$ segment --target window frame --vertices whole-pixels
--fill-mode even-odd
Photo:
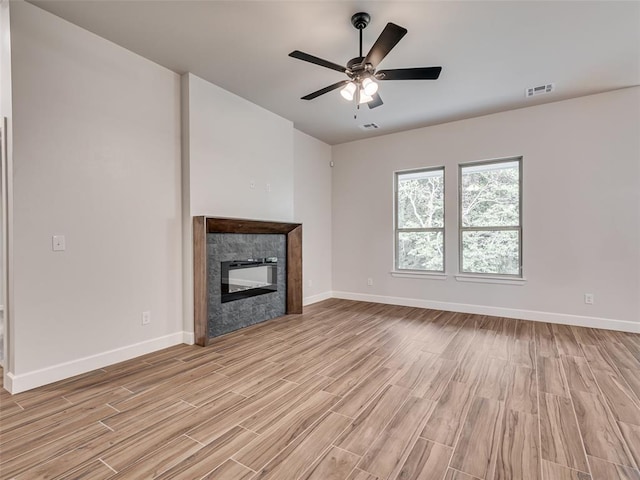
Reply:
[[[445,231],[446,217],[446,194],[445,165],[396,171],[394,171],[394,198],[393,219],[394,226],[394,256],[393,271],[399,273],[444,274],[446,271],[446,235]],[[434,171],[442,171],[443,199],[443,223],[442,227],[415,228],[399,228],[398,223],[398,190],[399,176],[408,174],[417,173],[433,172]],[[399,236],[401,232],[429,232],[442,233],[443,242],[442,255],[442,270],[413,269],[399,268]]]
[[[458,274],[466,276],[499,278],[512,279],[524,279],[523,256],[523,156],[515,156],[502,158],[467,162],[458,164],[458,270]],[[462,210],[462,176],[463,168],[504,163],[518,162],[518,180],[519,192],[518,199],[519,203],[518,216],[518,226],[497,226],[463,227]],[[473,272],[463,270],[463,232],[468,231],[518,231],[518,269],[518,274]]]

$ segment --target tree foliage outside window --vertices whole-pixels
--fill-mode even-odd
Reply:
[[[462,273],[472,273],[521,276],[521,158],[460,165],[460,269]]]
[[[396,251],[396,269],[440,272],[444,272],[444,167],[432,169],[427,169],[396,173],[396,207],[395,211],[396,227],[395,247]]]

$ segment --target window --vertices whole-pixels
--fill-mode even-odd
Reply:
[[[509,159],[460,165],[459,185],[460,257],[460,273],[522,276],[522,228],[521,217],[522,179],[522,158]]]
[[[434,168],[395,173],[395,270],[406,270],[438,272],[444,272],[444,167]]]

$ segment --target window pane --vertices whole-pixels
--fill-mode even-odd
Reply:
[[[519,162],[515,161],[462,167],[461,172],[462,187],[461,192],[462,223],[463,227],[501,226],[519,226]]]
[[[398,174],[397,179],[397,212],[398,228],[441,228],[445,225],[443,221],[444,209],[444,188],[443,169],[436,170]]]
[[[397,254],[398,256],[396,269],[439,271],[444,271],[444,259],[443,255],[444,245],[442,232],[398,232]]]
[[[463,262],[462,271],[468,273],[507,274],[520,275],[519,248],[519,231],[462,231],[462,254]]]

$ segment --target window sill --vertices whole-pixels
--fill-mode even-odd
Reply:
[[[413,278],[422,279],[443,280],[447,280],[447,274],[443,273],[423,272],[395,271],[390,271],[391,276],[399,278]]]
[[[516,285],[521,286],[526,284],[527,280],[524,278],[509,278],[493,276],[475,275],[455,275],[456,280],[460,282],[483,283],[493,284]]]

